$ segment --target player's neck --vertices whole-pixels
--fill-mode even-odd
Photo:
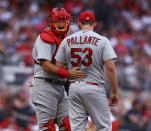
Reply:
[[[81,30],[89,30],[93,31],[93,26],[85,25],[81,27]]]

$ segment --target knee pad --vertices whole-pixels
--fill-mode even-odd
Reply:
[[[55,127],[54,120],[56,119],[52,119],[48,121],[49,122],[40,127],[41,128],[47,128],[43,131],[55,131]]]
[[[69,121],[69,115],[68,117],[64,118],[61,125],[58,127],[62,128],[63,126],[64,130],[65,131],[71,131],[71,129]]]

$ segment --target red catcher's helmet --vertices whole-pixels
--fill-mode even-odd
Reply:
[[[71,17],[69,13],[67,13],[67,11],[63,8],[58,9],[60,8],[54,8],[49,14],[50,18],[50,22],[51,30],[57,35],[63,35],[68,32],[69,27],[71,22]]]

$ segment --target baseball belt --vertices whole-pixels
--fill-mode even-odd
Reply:
[[[35,78],[40,79],[42,79],[46,81],[44,82],[54,83],[52,84],[60,85],[64,85],[64,81],[57,80],[55,79],[47,78],[35,77],[34,76],[34,80]]]
[[[88,82],[90,81],[86,81],[85,80],[86,84],[93,85],[100,85],[98,83]],[[73,81],[70,83],[75,83],[77,81]],[[80,81],[79,80],[79,82],[80,82]]]

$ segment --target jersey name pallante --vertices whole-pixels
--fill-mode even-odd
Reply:
[[[82,40],[82,36],[76,37],[77,36],[73,37],[69,38],[71,39],[67,39],[68,46],[70,47],[71,45],[78,44],[91,44],[97,46],[97,44],[100,39],[101,38],[97,38],[92,36],[85,36],[83,42]]]

